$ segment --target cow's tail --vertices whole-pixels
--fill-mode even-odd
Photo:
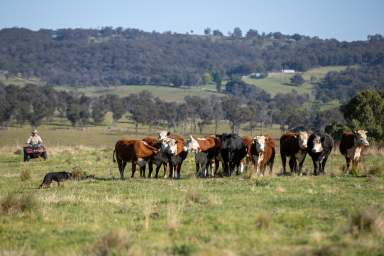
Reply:
[[[115,155],[116,154],[116,150],[114,150],[113,153],[113,162],[116,162]]]

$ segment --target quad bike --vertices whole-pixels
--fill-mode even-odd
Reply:
[[[48,157],[46,149],[43,145],[39,144],[40,145],[28,145],[24,146],[23,150],[24,152],[24,162],[27,161],[28,161],[33,158],[36,158],[41,157],[45,160],[47,160],[47,156]]]

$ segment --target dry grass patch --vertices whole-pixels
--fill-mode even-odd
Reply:
[[[347,227],[347,232],[351,233],[354,236],[358,236],[362,234],[369,234],[369,233],[377,235],[384,238],[384,217],[382,213],[378,209],[370,207],[358,211],[351,216],[349,223]]]
[[[270,215],[264,212],[262,213],[257,214],[256,219],[256,228],[259,229],[269,229],[271,226],[272,220]]]
[[[167,210],[167,218],[166,227],[169,231],[171,234],[177,231],[180,225],[180,217],[182,214],[182,209],[183,207],[181,205],[177,206],[174,204],[169,204]]]
[[[10,193],[3,198],[2,199],[0,205],[0,210],[2,214],[9,215],[15,215],[19,213],[32,212],[32,211],[37,209],[38,205],[38,201],[37,200],[33,194],[22,194]]]
[[[120,255],[133,255],[132,253],[133,243],[130,234],[124,229],[117,229],[109,232],[104,235],[99,239],[95,243],[91,249],[92,254],[97,256]]]
[[[22,169],[20,173],[20,180],[23,181],[27,181],[31,179],[31,173],[30,169]]]

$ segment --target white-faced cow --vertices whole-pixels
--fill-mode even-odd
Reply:
[[[358,168],[358,164],[359,164],[363,148],[369,146],[369,143],[367,139],[367,132],[364,130],[360,129],[352,132],[344,132],[342,136],[339,148],[341,153],[345,156],[347,167],[347,171],[349,171],[351,162],[352,162],[352,168]]]
[[[194,138],[191,134],[188,146],[188,150],[194,152],[195,152],[196,176],[200,175],[204,177],[208,177],[209,173],[208,169],[211,168],[211,176],[215,177],[219,164],[218,156],[220,147],[220,141],[215,136],[211,136],[204,138]],[[214,165],[214,167],[211,166]]]
[[[314,170],[313,174],[316,175],[321,174],[325,174],[324,170],[328,157],[330,154],[332,150],[334,144],[333,140],[331,136],[327,134],[318,132],[315,132],[309,137],[308,142],[307,153],[311,156],[313,163],[314,166]]]
[[[113,162],[117,161],[121,179],[124,179],[124,170],[126,166],[127,162],[132,162],[132,173],[131,177],[133,177],[136,169],[136,163],[140,166],[141,173],[145,173],[145,168],[147,161],[153,157],[159,151],[154,147],[150,146],[147,142],[140,140],[131,140],[123,139],[116,142],[115,149],[113,152]]]
[[[183,137],[177,135],[171,134],[167,131],[163,131],[159,133],[159,139],[162,144],[162,147],[167,149],[165,150],[170,153],[169,160],[169,164],[170,168],[169,177],[178,178],[180,178],[181,166],[183,162],[186,158],[188,153],[188,149],[184,146],[184,141]]]
[[[283,175],[287,174],[286,173],[286,158],[288,157],[290,158],[289,163],[291,173],[296,173],[301,174],[301,170],[306,156],[307,150],[308,133],[304,131],[299,132],[289,132],[281,136],[280,141],[280,152],[282,161],[283,169]]]
[[[242,136],[243,144],[245,145],[247,152],[245,159],[245,165],[244,163],[245,170],[247,173],[250,163],[252,163],[252,167],[255,168],[256,168],[256,164],[253,158],[252,153],[252,146],[254,141],[253,138],[252,138],[248,136],[244,136],[243,138]]]
[[[275,155],[275,144],[271,136],[267,135],[262,135],[264,136],[258,136],[254,137],[253,142],[250,149],[250,154],[251,152],[253,162],[255,163],[256,169],[256,173],[258,176],[259,172],[263,177],[266,168],[268,165],[269,169],[269,174],[271,175],[272,173]]]

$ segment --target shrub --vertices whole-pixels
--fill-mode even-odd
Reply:
[[[85,178],[87,175],[88,174],[84,171],[83,171],[81,167],[77,166],[72,169],[72,178],[78,180]]]
[[[384,172],[384,168],[382,166],[376,165],[375,165],[371,166],[371,167],[367,169],[367,174],[373,176],[383,176]]]
[[[113,230],[109,232],[104,235],[98,240],[96,242],[93,246],[91,252],[95,255],[99,256],[118,255],[130,255],[129,251],[132,247],[132,243],[130,235],[126,230],[122,229],[116,229],[118,230]]]
[[[256,228],[259,229],[266,229],[270,228],[271,224],[271,219],[270,215],[269,215],[265,213],[259,213],[256,217]]]
[[[357,212],[351,216],[347,231],[353,235],[357,236],[364,233],[373,233],[377,235],[384,236],[384,217],[376,208],[368,207],[370,208],[363,209]]]
[[[30,212],[35,209],[37,208],[38,203],[36,199],[33,195],[34,194],[22,194],[10,193],[2,199],[0,204],[1,208],[1,213],[9,215],[14,215],[19,213]]]
[[[28,169],[23,169],[20,174],[20,180],[22,181],[26,181],[31,179],[31,171]]]

